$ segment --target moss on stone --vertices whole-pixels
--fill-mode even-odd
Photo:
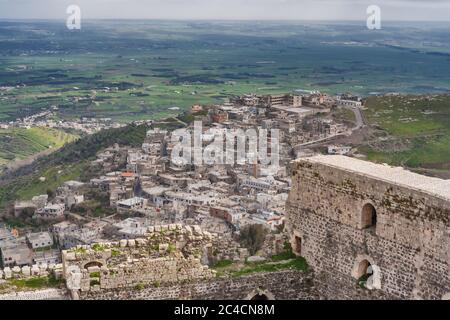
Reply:
[[[82,254],[86,253],[88,251],[84,248],[80,248],[82,247],[78,248],[74,248],[69,251],[70,252],[72,252]]]
[[[111,251],[111,255],[112,257],[116,257],[120,255],[121,253],[121,251],[119,249],[115,248],[114,247]]]
[[[91,247],[93,251],[94,250],[96,252],[100,252],[105,250],[105,248],[102,244],[96,243],[97,244],[93,244]]]
[[[246,263],[244,267],[238,270],[234,270],[227,273],[232,277],[238,277],[255,273],[271,272],[275,272],[285,270],[296,270],[300,271],[307,272],[309,268],[306,260],[302,257],[297,257],[288,260],[274,261],[254,263]]]
[[[140,284],[137,284],[134,288],[139,291],[145,289],[145,285],[142,283],[138,283]]]
[[[212,267],[212,268],[217,269],[224,268],[229,266],[233,264],[233,261],[226,259],[225,260],[221,260],[216,262]]]
[[[53,276],[44,276],[42,277],[34,277],[23,279],[12,279],[8,280],[9,284],[13,285],[19,289],[38,289],[45,288],[58,287],[63,283],[63,279],[57,279]]]

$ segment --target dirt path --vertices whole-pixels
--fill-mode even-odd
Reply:
[[[170,117],[186,127],[188,126],[188,124],[175,117]]]

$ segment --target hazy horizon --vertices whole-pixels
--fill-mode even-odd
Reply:
[[[0,20],[63,20],[67,18],[66,10],[68,6],[74,4],[78,5],[81,9],[83,19],[90,20],[197,20],[242,21],[366,21],[367,17],[366,9],[370,5],[378,5],[381,10],[382,19],[386,21],[430,21],[445,22],[450,21],[450,0],[432,0],[426,1],[414,0],[271,0],[129,0],[42,0],[38,2],[31,0],[0,0]]]
[[[277,22],[281,23],[286,22],[286,23],[293,22],[329,22],[344,23],[348,22],[355,23],[366,23],[366,20],[352,19],[325,19],[269,19],[259,18],[249,19],[213,18],[209,19],[205,18],[83,18],[83,21],[155,21],[194,21],[217,22]],[[67,17],[61,18],[6,18],[0,17],[0,21],[34,21],[38,22],[40,21],[55,22],[66,21]],[[395,20],[383,19],[384,22],[395,23],[426,23],[437,24],[439,23],[450,24],[450,20]]]

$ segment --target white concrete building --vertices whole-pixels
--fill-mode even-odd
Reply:
[[[136,197],[132,198],[120,201],[117,202],[117,208],[119,211],[123,211],[136,210],[143,209],[147,204],[147,199],[139,197]]]
[[[32,249],[37,249],[41,248],[50,247],[53,245],[53,239],[51,235],[47,232],[42,232],[38,233],[32,233],[27,235],[26,238]]]

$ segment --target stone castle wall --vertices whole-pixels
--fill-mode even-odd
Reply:
[[[336,287],[335,284],[320,280],[313,272],[304,272],[293,270],[265,273],[257,273],[236,278],[213,278],[174,284],[163,284],[159,287],[152,285],[140,289],[132,288],[122,288],[97,291],[88,291],[80,293],[79,299],[84,300],[178,300],[249,300],[258,295],[265,295],[268,300],[310,300],[343,299],[350,297],[360,300],[375,299],[385,299],[393,298],[379,291],[364,290],[356,286],[345,288]]]
[[[213,300],[232,299],[241,300],[250,299],[259,294],[263,294],[269,299],[283,299],[306,300],[319,299],[321,298],[315,290],[314,286],[313,277],[311,273],[306,274],[298,271],[282,271],[270,273],[261,273],[235,278],[213,278],[206,280],[197,280],[190,283],[184,283],[165,285],[159,287],[151,286],[138,290],[131,288],[125,288],[113,290],[108,290],[84,292],[80,293],[80,299],[87,300],[95,300],[99,299],[108,300],[149,300],[182,299]]]
[[[0,269],[0,279],[5,279],[5,280],[13,278],[13,279],[18,278],[23,279],[37,277],[42,277],[51,275],[55,276],[58,280],[62,275],[62,264],[43,264],[39,265],[35,264],[31,266],[26,265],[21,267],[17,266],[11,267],[5,267],[4,269]]]
[[[243,261],[248,255],[247,250],[239,247],[232,239],[224,240],[204,231],[198,226],[183,226],[178,224],[149,227],[146,237],[135,239],[130,239],[113,242],[96,243],[91,245],[81,245],[62,252],[63,264],[36,267],[8,268],[0,272],[5,278],[24,278],[54,274],[65,279],[67,290],[51,289],[22,292],[1,295],[0,300],[29,299],[43,300],[60,299],[120,299],[124,298],[143,299],[161,299],[182,298],[186,296],[186,292],[192,292],[187,296],[199,296],[203,294],[206,300],[209,292],[219,298],[226,292],[220,291],[226,286],[215,282],[215,272],[206,265],[215,261],[219,258]],[[228,284],[228,289],[237,294],[239,286]]]
[[[407,299],[440,299],[450,291],[449,252],[449,233],[450,203],[444,199],[415,189],[397,185],[350,171],[303,159],[294,163],[293,172],[293,183],[288,202],[287,229],[291,236],[291,242],[296,251],[305,258],[315,271],[317,285],[326,291],[329,298],[354,298],[358,291],[354,290],[358,281],[360,263],[366,259],[374,268],[374,289],[387,297]],[[376,221],[373,227],[365,228],[364,209],[372,206],[376,211]]]
[[[145,238],[124,240],[118,242],[100,243],[89,246],[79,246],[70,250],[63,251],[63,275],[66,280],[67,287],[75,297],[81,292],[108,290],[124,288],[138,289],[148,285],[157,285],[168,283],[176,283],[214,277],[214,271],[201,263],[207,248],[211,246],[212,235],[203,231],[197,226],[168,225],[152,228]]]
[[[42,289],[44,290],[26,291],[22,291],[0,295],[0,300],[69,300],[70,298],[67,290],[63,289]]]

